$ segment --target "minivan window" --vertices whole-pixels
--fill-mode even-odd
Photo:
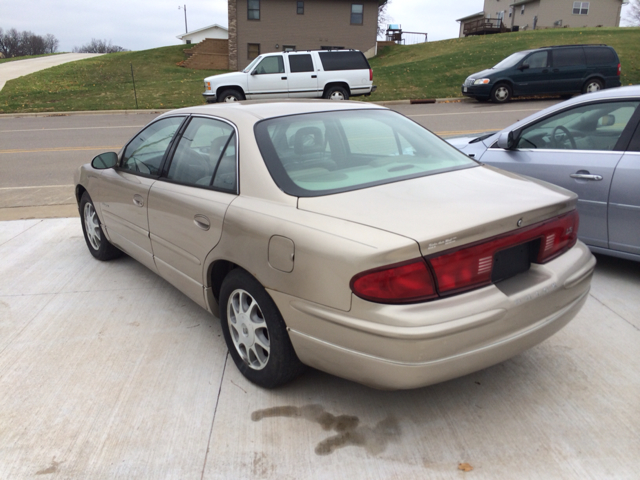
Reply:
[[[544,68],[548,67],[548,51],[541,51],[534,53],[524,60],[523,66],[527,66],[532,69],[539,68]]]
[[[273,118],[259,122],[255,127],[256,140],[269,171],[277,185],[286,193],[294,196],[309,197],[349,191],[460,169],[474,167],[477,163],[419,125],[396,112],[368,109],[304,114]]]
[[[617,62],[614,52],[610,48],[602,47],[591,47],[586,49],[586,53],[587,65],[599,65],[616,64]]]
[[[582,47],[576,48],[564,48],[553,50],[553,67],[555,68],[571,66],[581,66],[585,65],[585,57]]]
[[[493,69],[504,69],[513,67],[519,63],[526,55],[530,53],[528,50],[523,52],[519,52],[515,53],[504,59],[493,67]]]
[[[318,52],[325,71],[350,70],[369,69],[370,67],[367,60],[361,52],[357,51],[345,51],[341,52]]]

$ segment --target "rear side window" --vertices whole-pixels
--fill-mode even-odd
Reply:
[[[613,50],[609,48],[601,47],[594,47],[585,49],[587,62],[587,65],[605,65],[618,64],[617,59],[615,54]]]
[[[356,51],[351,51],[347,52],[318,52],[323,66],[324,71],[351,70],[357,70],[364,69],[368,70],[370,67],[362,52]]]
[[[585,65],[585,57],[582,47],[576,48],[565,48],[553,50],[552,54],[553,58],[553,67],[556,68],[562,67],[573,66]]]
[[[311,72],[314,70],[311,55],[307,54],[301,55],[290,55],[289,58],[290,69],[292,73],[303,72]]]

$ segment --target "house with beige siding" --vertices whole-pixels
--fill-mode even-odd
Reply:
[[[500,28],[505,31],[556,28],[605,27],[618,27],[620,23],[621,6],[627,0],[593,0],[587,1],[557,0],[484,0],[483,12],[458,19],[460,23],[460,37],[471,35],[494,33],[500,33]]]
[[[388,0],[228,0],[228,8],[229,70],[243,69],[257,56],[262,53],[291,50],[313,50],[329,48],[344,48],[361,50],[368,58],[376,54],[376,47],[378,16],[378,7]]]

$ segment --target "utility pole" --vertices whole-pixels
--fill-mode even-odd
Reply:
[[[179,6],[178,8],[179,10],[182,9],[184,10],[185,24],[185,33],[188,33],[187,24],[187,14],[186,3],[183,7]]]

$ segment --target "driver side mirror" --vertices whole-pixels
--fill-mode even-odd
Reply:
[[[91,163],[92,167],[99,170],[112,168],[116,166],[118,161],[118,155],[114,152],[107,152],[99,155],[94,158]]]
[[[518,69],[522,71],[530,68],[530,65],[526,63],[524,63],[519,67],[520,68]]]
[[[516,147],[516,143],[514,137],[513,130],[508,132],[503,132],[499,135],[497,145],[498,143],[498,147],[506,150],[510,150]]]

